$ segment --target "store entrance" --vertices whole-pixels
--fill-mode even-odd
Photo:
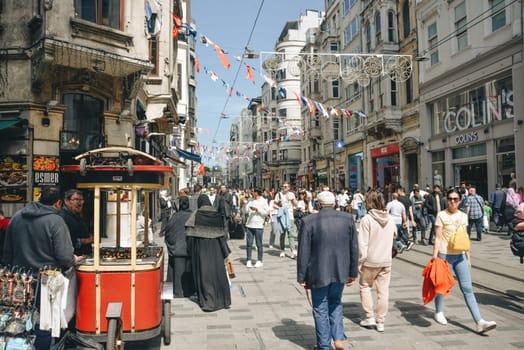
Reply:
[[[462,182],[464,182],[468,185],[474,185],[476,189],[476,193],[480,195],[485,199],[487,199],[489,195],[488,191],[487,174],[487,165],[486,161],[481,163],[461,164],[454,164],[454,185],[457,186]]]

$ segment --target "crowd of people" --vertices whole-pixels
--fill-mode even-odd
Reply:
[[[456,276],[465,300],[480,333],[494,329],[496,323],[482,319],[472,288],[470,251],[453,251],[448,245],[451,236],[458,226],[465,226],[470,239],[474,228],[478,242],[492,223],[495,230],[500,231],[505,225],[524,230],[524,207],[521,188],[514,183],[503,189],[498,184],[486,199],[478,194],[474,185],[463,184],[443,190],[439,184],[422,189],[415,184],[409,194],[402,187],[349,192],[346,188],[335,192],[324,186],[317,191],[294,189],[286,181],[279,190],[264,190],[257,188],[241,190],[229,189],[225,186],[205,188],[197,184],[192,190],[182,188],[174,199],[166,191],[160,191],[160,236],[164,236],[172,275],[174,297],[195,297],[203,311],[213,311],[231,307],[231,297],[226,260],[230,252],[228,242],[233,227],[241,226],[246,238],[245,267],[262,269],[264,256],[263,236],[266,224],[270,227],[269,249],[279,249],[281,258],[297,259],[297,281],[311,292],[317,338],[317,349],[342,348],[345,337],[343,329],[341,296],[345,285],[354,285],[357,277],[364,316],[360,324],[383,333],[388,307],[388,295],[392,264],[392,247],[398,251],[409,250],[416,244],[433,245],[433,259],[444,259]],[[29,204],[8,220],[0,209],[1,236],[3,263],[37,269],[47,266],[55,266],[64,270],[74,265],[82,255],[91,254],[93,237],[81,216],[84,201],[82,191],[71,188],[62,195],[58,186],[43,188],[39,201]],[[435,320],[440,324],[447,324],[443,311],[443,295],[435,296]],[[36,348],[49,342],[49,333],[40,331]],[[376,288],[376,301],[372,296],[372,288]]]

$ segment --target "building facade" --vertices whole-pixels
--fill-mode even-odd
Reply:
[[[445,186],[457,186],[462,182],[477,186],[477,192],[486,198],[495,187],[496,182],[507,187],[513,173],[518,179],[523,175],[524,166],[521,155],[524,150],[523,102],[514,97],[523,93],[524,85],[522,15],[522,3],[512,1],[488,1],[476,2],[463,1],[419,1],[417,8],[417,27],[422,56],[425,60],[421,61],[420,76],[421,135],[425,148],[421,178],[430,183],[439,183]]]
[[[2,3],[0,15],[0,154],[2,160],[2,178],[6,179],[0,186],[2,208],[9,217],[28,202],[37,198],[41,185],[59,184],[65,189],[76,186],[73,178],[60,172],[60,166],[75,163],[75,156],[91,149],[108,146],[130,146],[169,161],[175,159],[172,166],[178,166],[177,157],[169,157],[168,152],[172,139],[173,128],[181,122],[177,113],[180,68],[177,64],[178,38],[172,37],[173,13],[184,20],[184,7],[189,9],[189,3],[176,0],[161,2],[152,0],[136,1],[47,1],[31,2],[30,7],[21,1],[7,0]]]

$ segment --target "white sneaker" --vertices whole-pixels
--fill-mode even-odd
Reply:
[[[291,251],[291,257],[290,255],[291,259],[295,259],[296,258],[296,254],[295,251]]]
[[[280,258],[284,258],[285,256],[285,252],[283,251],[281,251],[280,256]]]
[[[384,324],[385,323],[377,323],[376,326],[376,330],[379,332],[384,332],[385,329]]]
[[[496,322],[494,321],[486,321],[482,319],[477,322],[477,332],[480,333],[484,333],[495,328],[496,328]]]
[[[273,245],[269,245],[269,249],[273,249],[275,247]]]
[[[248,260],[246,264],[246,267],[249,268],[253,267],[251,260]]]
[[[263,262],[261,261],[257,261],[254,266],[256,268],[262,267],[263,266]]]
[[[443,312],[438,312],[437,314],[436,312],[434,318],[437,322],[438,323],[442,325],[446,325],[447,324],[447,320],[444,315]]]
[[[374,317],[369,318],[365,319],[364,319],[360,321],[360,326],[363,327],[375,327],[377,325]]]

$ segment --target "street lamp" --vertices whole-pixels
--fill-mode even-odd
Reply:
[[[337,177],[336,158],[336,150],[344,147],[344,142],[341,140],[335,140],[334,138],[333,143],[333,190],[337,190]]]

